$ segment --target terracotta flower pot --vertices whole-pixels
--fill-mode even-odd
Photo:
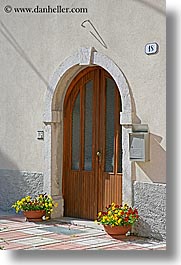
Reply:
[[[131,230],[132,225],[131,227],[131,225],[123,226],[116,226],[112,227],[111,225],[104,225],[104,229],[106,233],[110,235],[112,237],[118,239],[124,237],[125,237],[126,233]]]
[[[43,221],[42,217],[46,215],[46,211],[44,210],[35,210],[33,211],[25,211],[23,212],[25,217],[26,217],[27,221],[34,222],[38,222]]]

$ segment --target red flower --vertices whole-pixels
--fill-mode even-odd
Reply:
[[[129,207],[128,214],[132,214],[133,212],[134,211],[130,208]]]
[[[128,222],[129,218],[127,217],[125,217],[124,220],[124,222]]]
[[[138,214],[138,211],[135,207],[134,212],[134,214]]]

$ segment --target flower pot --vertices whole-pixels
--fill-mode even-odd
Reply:
[[[31,211],[25,211],[23,212],[25,217],[26,217],[26,220],[30,222],[39,222],[43,221],[42,217],[46,215],[46,211],[44,210],[33,210]]]
[[[119,239],[123,237],[125,237],[127,232],[130,231],[132,226],[131,225],[123,226],[113,226],[113,227],[110,225],[104,225],[104,229],[107,234],[114,238]]]

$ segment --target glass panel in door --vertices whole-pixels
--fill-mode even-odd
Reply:
[[[85,86],[85,91],[84,118],[84,170],[91,171],[92,169],[92,131],[93,113],[93,81],[89,81]]]
[[[80,160],[80,91],[74,103],[74,105],[72,115],[72,170],[79,170],[80,164],[79,166]]]
[[[106,104],[106,114],[105,112],[106,118],[106,128],[105,147],[105,172],[113,172],[114,170],[114,143],[115,123],[115,119],[114,115],[115,105],[115,85],[114,81],[109,78],[106,78],[106,100],[105,98]]]

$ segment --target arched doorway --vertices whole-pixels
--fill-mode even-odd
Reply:
[[[90,67],[100,67],[110,74],[117,86],[121,99],[122,106],[120,114],[120,122],[122,130],[122,189],[122,201],[131,205],[132,203],[132,171],[131,162],[129,159],[129,134],[131,131],[131,126],[135,121],[136,114],[133,102],[134,100],[128,83],[122,71],[115,62],[106,55],[96,50],[92,47],[89,48],[81,47],[70,56],[64,60],[54,73],[47,89],[45,100],[45,110],[43,116],[43,120],[45,125],[44,130],[44,191],[51,194],[53,197],[54,201],[58,202],[58,206],[53,213],[53,216],[57,218],[64,215],[64,203],[62,182],[63,178],[63,135],[65,118],[63,118],[65,97],[67,97],[70,84],[78,74],[81,71]]]
[[[71,83],[68,89],[64,100],[63,119],[64,128],[63,131],[63,179],[64,216],[66,216],[90,219],[94,219],[98,211],[104,209],[105,206],[113,201],[117,203],[122,203],[122,127],[120,124],[120,113],[122,110],[120,94],[115,82],[109,74],[103,68],[95,66],[96,67],[88,67],[78,74]]]

